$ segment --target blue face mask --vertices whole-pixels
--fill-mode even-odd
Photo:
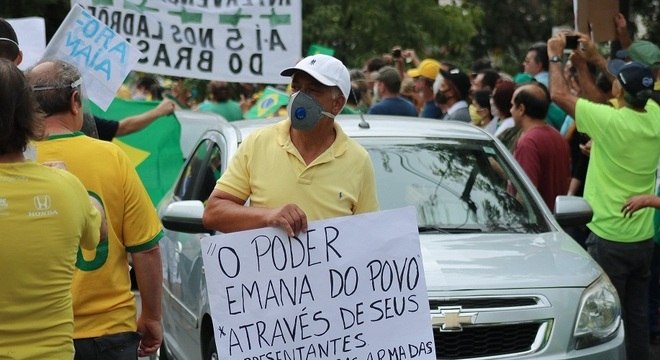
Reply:
[[[303,131],[309,130],[315,127],[323,115],[333,119],[336,116],[323,110],[320,104],[312,97],[303,92],[299,91],[291,95],[287,107],[287,111],[291,120],[292,126],[295,129]]]

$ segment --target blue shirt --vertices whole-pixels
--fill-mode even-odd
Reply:
[[[411,102],[404,98],[400,96],[394,97],[389,97],[381,99],[381,101],[370,107],[368,111],[369,114],[394,115],[417,117],[417,109]]]
[[[436,105],[434,100],[425,101],[425,102],[421,112],[420,117],[439,119],[441,119],[443,115],[442,110]]]

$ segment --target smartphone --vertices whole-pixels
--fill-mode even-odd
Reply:
[[[579,36],[575,35],[567,35],[566,38],[566,42],[565,49],[571,49],[569,50],[577,49],[578,45]]]

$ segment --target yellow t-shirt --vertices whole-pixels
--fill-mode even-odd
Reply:
[[[330,147],[310,164],[306,165],[300,154],[291,141],[289,134],[290,120],[284,120],[276,124],[256,131],[240,145],[236,155],[232,159],[227,170],[216,184],[217,188],[244,200],[249,197],[251,206],[274,208],[290,203],[295,203],[305,212],[309,220],[318,220],[354,214],[376,211],[379,207],[376,193],[374,172],[369,155],[364,148],[345,134],[339,125],[335,122],[336,139]]]
[[[162,234],[160,221],[144,187],[126,154],[115,144],[89,137],[78,132],[71,134],[52,136],[46,141],[36,142],[37,162],[63,161],[68,171],[76,175],[88,190],[99,198],[104,206],[108,225],[108,241],[103,243],[93,252],[84,252],[84,259],[79,258],[72,288],[75,328],[74,338],[86,338],[137,330],[135,300],[130,288],[127,252],[138,252],[157,246]]]
[[[28,161],[17,163],[0,163],[0,239],[2,243],[0,254],[0,353],[0,359],[71,359],[74,353],[72,300],[70,290],[79,245],[93,250],[99,241],[100,215],[91,204],[86,190],[78,179],[66,171],[50,168]]]

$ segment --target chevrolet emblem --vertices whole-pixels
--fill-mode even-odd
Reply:
[[[459,306],[454,307],[442,307],[438,308],[440,311],[440,315],[432,314],[432,326],[440,326],[440,331],[447,332],[459,332],[463,330],[462,325],[471,324],[475,323],[478,313],[474,312],[470,313],[464,312],[466,313],[461,312],[462,308]]]

